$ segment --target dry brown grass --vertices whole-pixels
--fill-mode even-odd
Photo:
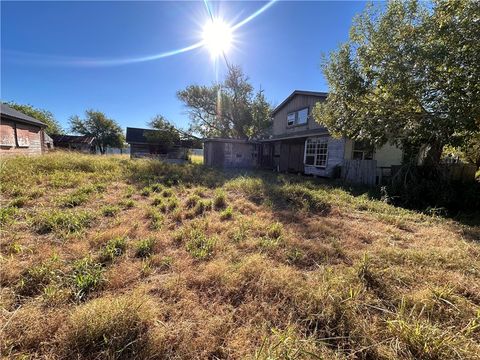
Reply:
[[[72,358],[229,359],[479,359],[480,350],[480,259],[479,228],[390,206],[379,201],[303,177],[254,172],[243,174],[223,173],[194,164],[178,166],[146,160],[54,153],[37,159],[19,158],[5,160],[0,175],[2,196],[1,241],[2,355],[7,358]],[[48,231],[38,231],[41,224],[54,224]],[[86,222],[79,214],[90,214]]]

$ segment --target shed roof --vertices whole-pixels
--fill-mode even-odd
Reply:
[[[127,127],[126,130],[126,142],[130,144],[131,143],[152,143],[145,137],[145,133],[153,133],[151,134],[161,131],[159,130],[149,129],[139,128]]]
[[[51,139],[52,138],[54,143],[61,144],[61,143],[66,144],[84,144],[91,145],[95,138],[90,136],[67,135],[51,135]]]
[[[302,95],[313,96],[321,98],[326,98],[329,94],[326,92],[307,91],[301,90],[294,90],[291,94],[276,107],[272,112],[272,116],[274,115],[286,105],[294,96],[298,95]]]
[[[38,126],[40,127],[44,127],[48,126],[44,123],[38,120],[19,111],[12,108],[6,104],[2,103],[0,103],[0,110],[2,117],[10,118],[11,119],[16,121],[25,123]]]

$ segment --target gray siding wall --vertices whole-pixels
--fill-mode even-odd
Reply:
[[[296,132],[322,128],[326,131],[326,128],[317,123],[312,116],[312,111],[316,103],[323,100],[323,98],[310,95],[295,95],[288,104],[287,104],[274,115],[273,122],[273,136],[288,135],[294,135]],[[309,116],[306,124],[302,125],[287,126],[287,114],[293,111],[296,111],[304,108],[309,107]]]

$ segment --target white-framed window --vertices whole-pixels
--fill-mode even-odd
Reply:
[[[292,126],[295,125],[296,119],[296,112],[292,112],[292,113],[287,114],[287,124],[288,126]]]
[[[308,138],[305,143],[305,154],[304,161],[305,165],[320,167],[326,167],[327,163],[328,155],[328,137],[317,137],[315,138]]]
[[[308,120],[308,116],[309,108],[307,107],[302,109],[301,109],[287,114],[287,126],[302,125],[307,124]]]

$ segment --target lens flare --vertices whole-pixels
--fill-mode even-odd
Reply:
[[[203,30],[203,41],[204,45],[209,51],[213,59],[220,56],[228,51],[231,45],[232,41],[232,31],[230,26],[221,19],[214,19],[211,21],[207,22]]]

